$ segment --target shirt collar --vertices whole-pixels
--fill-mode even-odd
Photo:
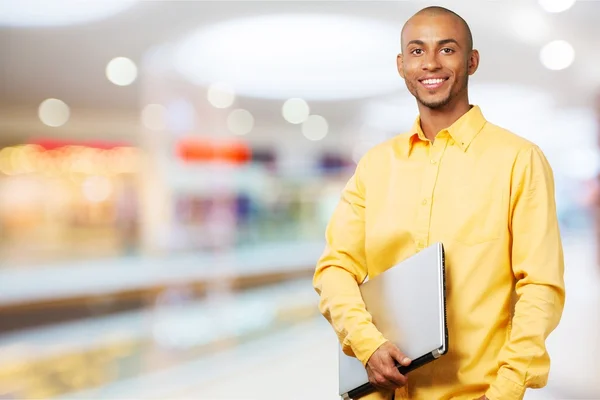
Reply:
[[[459,147],[464,151],[466,151],[474,138],[481,130],[487,121],[483,115],[479,106],[472,106],[470,110],[463,115],[449,127],[440,132],[448,131],[448,133]],[[416,119],[410,132],[407,149],[408,149],[409,154],[416,140],[427,141],[420,124],[420,115]]]

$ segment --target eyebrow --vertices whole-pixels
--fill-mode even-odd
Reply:
[[[451,38],[447,39],[440,40],[436,43],[439,45],[444,45],[446,44],[453,43],[460,47],[460,44],[454,39]],[[424,41],[420,40],[412,40],[407,43],[407,46],[413,44],[419,45],[422,46],[425,44]]]

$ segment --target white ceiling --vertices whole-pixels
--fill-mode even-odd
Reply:
[[[112,114],[137,116],[141,107],[143,88],[140,80],[128,87],[115,86],[106,79],[104,70],[108,61],[117,56],[126,56],[140,64],[145,53],[156,46],[171,41],[212,24],[240,17],[279,14],[329,14],[368,18],[397,27],[398,40],[403,22],[417,10],[431,4],[420,1],[367,1],[337,2],[301,1],[294,2],[164,1],[142,1],[123,13],[103,20],[74,26],[37,28],[0,28],[0,107],[36,117],[36,110],[41,101],[50,97],[62,99],[74,109],[95,110],[101,115]],[[505,1],[466,1],[440,1],[435,4],[446,5],[459,13],[470,23],[482,60],[480,69],[472,81],[473,85],[502,84],[527,87],[546,93],[562,108],[587,106],[600,84],[600,53],[598,49],[600,2],[579,0],[572,9],[560,14],[548,14],[541,10],[533,0]],[[333,129],[343,132],[356,122],[356,115],[364,115],[366,102],[385,105],[379,108],[390,114],[390,107],[406,96],[405,90],[401,89],[382,98],[342,100],[312,103],[311,107],[329,120]],[[576,50],[575,63],[565,71],[549,71],[539,63],[539,49],[544,43],[557,39],[567,39]],[[280,123],[280,101],[243,97],[239,102],[253,112],[257,120],[268,121],[270,126]],[[531,32],[529,40],[520,39],[513,25],[515,15],[531,12],[549,27],[546,33],[541,27]],[[13,123],[9,131],[0,124],[0,134],[7,135],[17,131]],[[390,65],[395,62],[395,54],[389,54]],[[10,113],[4,113],[3,118],[10,118]],[[53,131],[59,136],[61,127]],[[0,0],[4,3],[18,0]],[[27,131],[18,134],[28,136]]]

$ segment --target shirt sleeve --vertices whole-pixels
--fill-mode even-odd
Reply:
[[[345,354],[357,357],[365,366],[371,355],[386,341],[372,322],[372,317],[367,311],[358,287],[367,275],[365,248],[365,162],[363,158],[343,190],[340,200],[328,224],[326,231],[326,247],[317,264],[313,280],[314,287],[320,297],[319,308],[321,312],[334,328]]]
[[[547,160],[538,146],[520,151],[515,162],[511,187],[511,210],[510,227],[512,235],[512,268],[515,279],[515,286],[517,298],[509,338],[499,354],[499,368],[497,378],[490,387],[486,395],[490,400],[504,400],[523,399],[526,388],[539,388],[546,385],[550,367],[550,361],[545,344],[546,339],[559,323],[563,310],[565,298],[564,277],[564,260],[556,210],[553,173]]]

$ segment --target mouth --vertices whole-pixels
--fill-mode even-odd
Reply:
[[[447,78],[428,78],[420,80],[419,81],[426,89],[430,90],[434,90],[440,88],[449,78],[445,77]]]

